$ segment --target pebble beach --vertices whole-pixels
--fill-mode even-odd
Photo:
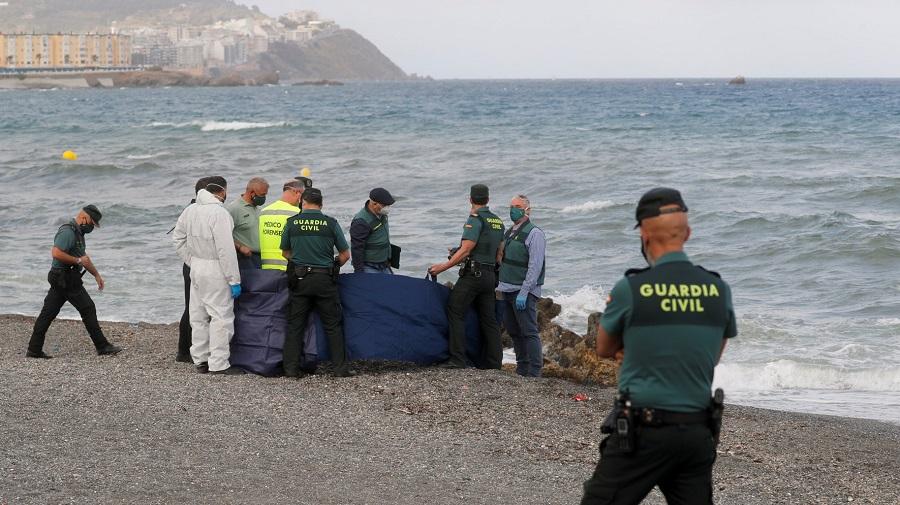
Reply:
[[[316,375],[302,379],[199,375],[190,364],[175,363],[176,325],[102,323],[109,340],[127,349],[118,356],[97,357],[80,321],[55,321],[44,349],[56,359],[33,360],[23,357],[34,318],[0,315],[0,504],[133,503],[471,504],[529,503],[568,504],[580,502],[582,484],[590,475],[598,458],[599,426],[611,402],[613,388],[554,379],[522,379],[506,371],[442,370],[397,363],[357,363],[361,375],[346,380]],[[714,476],[716,504],[900,504],[900,425],[857,419],[791,413],[728,405]],[[656,491],[644,503],[665,503]],[[589,399],[576,402],[579,392]]]

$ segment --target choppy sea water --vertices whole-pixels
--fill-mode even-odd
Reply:
[[[404,274],[418,276],[458,241],[470,183],[490,184],[496,212],[504,216],[509,197],[524,192],[533,200],[534,220],[545,229],[550,243],[546,292],[564,306],[563,323],[583,332],[588,312],[603,309],[605,293],[627,268],[642,265],[637,234],[632,228],[634,203],[644,190],[663,184],[681,188],[689,206],[694,235],[687,247],[695,261],[721,273],[733,288],[741,335],[731,343],[715,377],[731,401],[763,407],[899,421],[900,410],[900,81],[751,81],[747,86],[727,86],[721,81],[501,81],[414,83],[359,83],[338,87],[283,87],[212,89],[0,91],[0,209],[6,218],[0,233],[0,313],[37,314],[45,294],[50,242],[57,226],[88,202],[104,210],[103,227],[89,236],[89,251],[108,282],[106,291],[95,298],[101,320],[176,322],[182,306],[180,266],[166,233],[190,198],[194,180],[206,174],[226,175],[235,199],[249,176],[262,175],[278,186],[307,165],[326,198],[326,210],[346,227],[371,187],[386,186],[399,198],[391,219],[394,240],[404,247]],[[59,160],[65,148],[80,154],[76,163]],[[78,317],[69,307],[63,317]]]

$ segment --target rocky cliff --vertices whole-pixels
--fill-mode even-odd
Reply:
[[[343,29],[330,35],[318,38],[303,46],[287,43],[271,43],[267,53],[259,55],[255,63],[260,71],[279,72],[282,82],[305,80],[336,79],[343,80],[401,80],[409,78],[405,72],[380,51],[376,46],[353,30]]]

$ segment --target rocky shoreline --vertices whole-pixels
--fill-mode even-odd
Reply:
[[[275,72],[249,71],[236,71],[209,73],[199,72],[152,70],[123,72],[108,72],[11,75],[0,76],[0,89],[19,90],[41,89],[132,88],[195,87],[231,87],[275,85],[279,83],[279,75]]]
[[[523,379],[503,371],[441,370],[394,363],[361,363],[362,376],[342,380],[317,376],[298,381],[250,376],[232,377],[201,375],[172,359],[178,333],[175,325],[103,323],[110,340],[127,348],[119,357],[96,357],[79,321],[56,321],[48,335],[46,350],[57,358],[46,361],[23,358],[33,318],[0,315],[0,477],[0,503],[305,503],[328,504],[399,503],[579,503],[582,483],[596,464],[600,425],[614,390],[591,380],[579,383],[551,378]],[[900,503],[900,426],[870,421],[772,411],[729,405],[715,471],[716,504],[774,504]],[[645,503],[664,503],[656,492]]]

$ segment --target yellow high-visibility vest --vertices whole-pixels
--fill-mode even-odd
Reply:
[[[281,242],[282,233],[288,218],[300,213],[300,208],[283,201],[279,200],[267,206],[260,212],[259,225],[261,268],[265,269],[286,271],[288,262],[282,255]]]

